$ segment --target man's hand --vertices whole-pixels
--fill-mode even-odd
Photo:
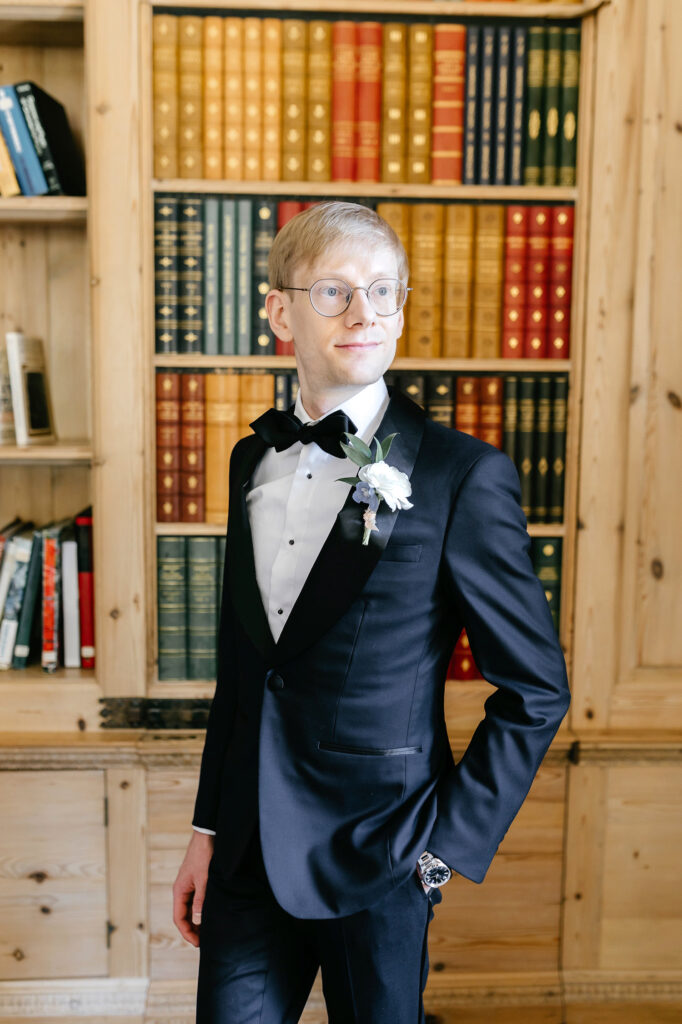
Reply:
[[[207,881],[209,863],[213,854],[214,836],[194,831],[181,866],[173,886],[173,921],[183,938],[195,947],[199,947],[199,929]]]

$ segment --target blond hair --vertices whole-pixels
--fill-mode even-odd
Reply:
[[[269,254],[268,267],[270,287],[279,289],[292,284],[292,275],[300,265],[312,266],[330,248],[358,242],[379,247],[385,247],[394,252],[399,280],[407,284],[409,269],[406,252],[398,236],[392,227],[371,208],[357,203],[330,200],[318,203],[295,215],[276,235]]]

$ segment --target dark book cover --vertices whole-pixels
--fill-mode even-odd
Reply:
[[[252,276],[251,285],[252,301],[253,345],[254,355],[274,355],[276,351],[276,338],[270,326],[265,306],[265,298],[269,290],[268,257],[277,229],[277,201],[264,198],[254,198],[252,206]]]
[[[155,351],[160,354],[179,353],[178,337],[179,253],[178,218],[178,197],[171,195],[157,195],[154,199],[154,251],[155,283]]]
[[[49,187],[34,145],[17,95],[13,86],[0,86],[0,127],[22,194],[28,196],[47,194]]]
[[[560,613],[561,571],[562,538],[534,537],[531,541],[531,558],[535,572],[542,585],[547,598],[556,631],[559,633]]]
[[[508,171],[508,157],[510,138],[512,49],[512,29],[508,26],[501,26],[497,29],[496,50],[496,75],[497,89],[494,106],[493,129],[494,151],[494,185],[507,185]]]
[[[511,100],[509,142],[509,154],[507,178],[507,185],[521,185],[523,181],[525,123],[526,63],[527,27],[522,25],[516,25],[513,30],[513,41],[511,83]]]
[[[580,58],[580,26],[565,26],[562,30],[562,70],[560,104],[560,133],[558,166],[558,186],[572,186],[576,185],[577,134]]]
[[[221,305],[219,350],[221,354],[235,354],[237,350],[237,302],[236,298],[237,234],[237,221],[236,200],[221,196],[221,238],[220,247],[221,277]]]
[[[17,632],[11,665],[12,669],[23,669],[28,665],[30,655],[32,661],[36,661],[39,648],[39,629],[41,632],[40,616],[35,613],[41,606],[42,580],[42,534],[40,530],[34,530],[33,539],[25,589],[19,616]]]
[[[81,668],[95,668],[94,592],[94,572],[92,531],[93,527],[92,507],[88,506],[75,516],[75,534],[77,546],[77,557],[78,571],[81,660]]]
[[[542,178],[542,185],[553,186],[557,184],[559,156],[560,136],[559,106],[560,98],[562,51],[562,29],[557,26],[548,26],[546,30],[546,61],[543,103],[544,107],[543,121]]]
[[[216,197],[205,197],[203,202],[204,214],[204,277],[203,286],[204,332],[203,353],[209,355],[217,355],[219,351],[219,337],[220,281],[219,277],[220,263],[219,248],[220,230],[220,200]]]
[[[187,680],[187,592],[186,538],[182,536],[162,536],[157,538],[157,613],[158,635],[158,680]]]
[[[431,419],[447,427],[453,427],[455,402],[454,395],[454,379],[452,373],[442,372],[431,372],[426,377],[426,412]]]
[[[187,678],[191,680],[215,680],[216,670],[217,633],[216,629],[219,579],[217,553],[217,537],[187,537],[188,623],[188,633]]]
[[[203,352],[203,279],[204,257],[203,220],[203,199],[181,196],[179,204],[179,239],[180,243],[179,302],[179,340],[181,353],[198,354]]]
[[[515,465],[520,479],[521,497],[521,506],[528,522],[532,519],[532,500],[534,469],[533,459],[534,449],[535,411],[536,380],[534,376],[522,376],[519,381],[519,412],[517,432]]]
[[[518,419],[518,378],[514,375],[505,375],[503,379],[503,432],[502,449],[516,465],[516,443]]]
[[[63,608],[61,578],[61,545],[66,532],[73,529],[73,518],[67,517],[43,528],[42,535],[42,640],[41,666],[46,672],[53,673],[63,662]]]
[[[546,27],[538,25],[528,26],[527,39],[526,106],[525,121],[525,135],[523,185],[542,185],[543,130],[544,118],[544,91],[546,56]]]
[[[58,194],[74,196],[86,196],[86,186],[84,162],[73,135],[63,105],[33,82],[23,81],[15,85],[17,97],[22,109],[31,138],[48,186],[48,194]]]
[[[481,33],[480,44],[479,101],[477,139],[479,149],[478,168],[478,185],[492,185],[494,175],[493,160],[493,114],[496,92],[495,43],[496,28],[491,25],[483,25]]]
[[[408,371],[401,371],[401,390],[424,409],[426,408],[425,374],[421,373],[412,373]]]
[[[478,127],[479,53],[480,27],[476,25],[467,25],[465,76],[466,74],[464,129],[463,185],[473,185],[478,183],[478,148],[477,143]]]
[[[237,317],[236,352],[241,355],[251,355],[255,353],[252,343],[253,327],[251,317],[252,313],[251,296],[252,268],[252,199],[238,199],[237,210],[236,307]]]
[[[548,376],[540,376],[536,384],[536,408],[535,431],[533,489],[532,521],[536,523],[547,523],[548,517],[550,439],[552,395],[552,378]]]
[[[552,416],[550,432],[550,457],[548,508],[548,522],[562,523],[564,519],[565,456],[568,391],[568,375],[563,374],[554,376],[552,398]]]

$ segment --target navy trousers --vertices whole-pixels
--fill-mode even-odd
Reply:
[[[423,994],[429,970],[427,942],[428,926],[434,915],[433,905],[443,898],[437,889],[426,896],[416,871],[407,880],[372,907],[339,919],[297,919],[278,906],[268,882],[256,827],[241,863],[227,882],[210,869],[200,929],[200,953],[196,1024],[295,1024],[299,1021],[319,967],[329,1024],[424,1024]]]

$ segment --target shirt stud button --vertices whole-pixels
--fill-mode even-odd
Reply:
[[[312,474],[311,473],[307,473],[307,478],[310,479],[312,478]]]
[[[289,542],[290,545],[293,545],[294,543],[294,539],[290,539]]]
[[[278,614],[283,614],[283,609],[281,608],[279,609],[278,610]]]

